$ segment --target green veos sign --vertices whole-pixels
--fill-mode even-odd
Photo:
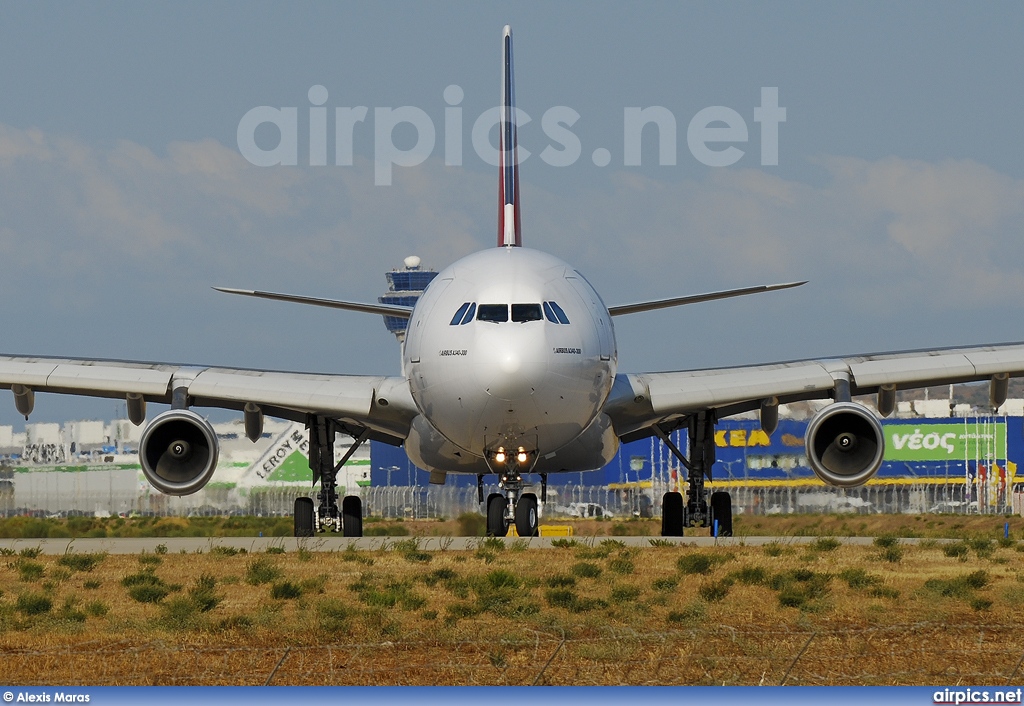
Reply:
[[[983,424],[890,424],[883,427],[886,439],[885,461],[932,461],[994,458],[1001,459],[1005,456],[1006,442],[1006,425],[1002,422]]]

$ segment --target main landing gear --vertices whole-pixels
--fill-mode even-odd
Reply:
[[[538,497],[533,493],[523,493],[523,481],[518,469],[509,469],[499,474],[499,486],[503,492],[491,493],[487,498],[486,506],[487,526],[487,536],[506,537],[510,526],[514,524],[518,537],[538,537],[539,511]],[[542,473],[542,487],[541,500],[546,502],[547,475]],[[480,501],[483,502],[483,475],[478,475],[478,493]]]
[[[310,497],[296,498],[294,509],[294,533],[296,537],[307,537],[323,531],[340,532],[346,537],[362,537],[362,504],[359,496],[344,496],[339,510],[337,488],[337,474],[358,448],[369,437],[369,429],[364,428],[354,436],[355,440],[346,454],[338,463],[334,464],[334,444],[338,423],[325,417],[311,416],[307,422],[309,433],[309,465],[313,474],[313,485],[320,481],[321,489],[317,495],[318,507]]]
[[[655,424],[654,434],[660,438],[688,471],[688,490],[685,504],[681,492],[668,492],[663,496],[662,536],[683,536],[685,527],[710,527],[713,534],[717,532],[717,536],[733,536],[731,495],[726,491],[718,491],[711,494],[709,503],[704,479],[711,480],[711,469],[715,459],[714,429],[715,420],[713,411],[698,412],[688,418],[688,442],[689,458],[685,457],[662,429]]]

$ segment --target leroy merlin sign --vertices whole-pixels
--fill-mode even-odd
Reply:
[[[884,426],[886,440],[885,461],[931,461],[997,458],[1005,457],[1006,441],[1006,423],[999,422],[984,424],[892,424]]]

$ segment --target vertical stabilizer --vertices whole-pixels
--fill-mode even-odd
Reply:
[[[498,236],[498,246],[521,246],[517,141],[513,65],[512,34],[510,26],[506,25],[503,34],[502,63],[502,89],[499,120],[500,143]]]

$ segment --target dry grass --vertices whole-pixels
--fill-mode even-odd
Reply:
[[[856,684],[1005,683],[1021,656],[1021,610],[1024,606],[1024,554],[1015,546],[974,547],[967,556],[946,553],[941,545],[905,546],[896,562],[880,546],[742,547],[715,549],[684,547],[629,548],[598,540],[560,548],[520,551],[491,544],[483,550],[422,552],[412,540],[385,551],[265,554],[166,554],[159,563],[139,554],[96,557],[90,571],[67,571],[58,557],[38,556],[30,560],[43,566],[42,576],[24,576],[25,557],[0,557],[0,660],[11,684],[263,684],[272,673],[274,684],[775,684]],[[150,581],[169,589],[158,603],[132,599],[130,588]]]

